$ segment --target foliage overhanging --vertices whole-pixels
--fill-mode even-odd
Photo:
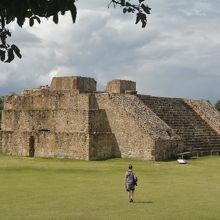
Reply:
[[[16,21],[21,28],[27,19],[30,26],[33,26],[35,22],[41,23],[41,18],[47,18],[52,17],[54,23],[58,24],[59,20],[59,15],[65,15],[66,11],[70,11],[72,18],[73,23],[75,23],[77,14],[77,9],[75,3],[78,0],[19,0],[0,0],[0,59],[2,62],[9,63],[15,58],[15,55],[20,58],[22,57],[20,50],[17,46],[13,44],[11,45],[7,43],[7,38],[11,37],[11,33],[7,26],[9,23]],[[147,15],[150,14],[150,8],[145,4],[145,0],[111,0],[108,6],[114,5],[112,7],[121,6],[123,9],[123,13],[136,13],[136,19],[135,23],[137,24],[141,21],[143,29],[147,23]]]

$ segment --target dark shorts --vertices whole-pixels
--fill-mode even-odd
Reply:
[[[136,190],[135,189],[135,185],[133,184],[128,184],[127,187],[127,189],[126,189],[128,192]]]

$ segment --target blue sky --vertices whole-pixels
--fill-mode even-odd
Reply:
[[[93,77],[97,80],[99,90],[104,89],[108,81],[115,79],[126,79],[136,81],[138,93],[158,96],[179,97],[198,99],[207,99],[214,103],[220,98],[220,92],[218,88],[220,81],[220,24],[220,0],[214,0],[153,0],[147,2],[152,9],[152,13],[148,18],[147,28],[143,29],[138,25],[134,24],[135,18],[131,15],[124,15],[121,8],[107,8],[108,0],[102,0],[84,1],[80,0],[77,2],[78,14],[76,24],[72,24],[70,16],[61,17],[58,26],[49,21],[44,20],[41,25],[36,25],[31,28],[26,25],[21,29],[15,24],[11,25],[13,43],[19,46],[24,57],[10,64],[0,63],[0,94],[4,95],[13,92],[19,92],[26,88],[49,84],[53,76],[78,75]]]

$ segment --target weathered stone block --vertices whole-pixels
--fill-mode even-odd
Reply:
[[[81,133],[73,132],[75,133],[57,132],[38,132],[40,133],[36,133],[36,142],[35,155],[41,157],[53,157],[70,158],[88,160],[89,158],[89,137],[88,133]]]
[[[113,133],[106,133],[102,132],[104,133],[98,133],[90,134],[89,154],[89,159],[92,160],[100,160],[117,157],[121,157],[121,153],[115,136]]]
[[[75,76],[71,76],[69,77],[54,77],[52,80],[50,88],[52,91],[54,90],[58,91],[63,90],[76,90],[80,92],[92,92],[96,91],[96,81],[92,78]]]
[[[132,94],[136,94],[136,82],[131,81],[127,80],[113,80],[109,82],[108,82],[107,86],[106,91],[110,93],[123,93]]]

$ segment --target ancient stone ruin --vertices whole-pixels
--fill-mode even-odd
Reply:
[[[220,115],[208,101],[202,100],[190,100],[186,99],[157,97],[137,94],[135,82],[124,80],[114,80],[108,83],[105,93],[96,91],[96,81],[91,78],[73,76],[71,77],[54,77],[50,86],[42,86],[36,89],[27,89],[18,95],[10,95],[5,97],[4,102],[4,108],[1,114],[0,121],[0,152],[4,154],[12,155],[36,157],[63,157],[87,160],[98,160],[116,157],[149,160],[164,160],[176,158],[177,154],[185,151],[196,152],[200,154],[213,153],[218,153],[220,150]]]

